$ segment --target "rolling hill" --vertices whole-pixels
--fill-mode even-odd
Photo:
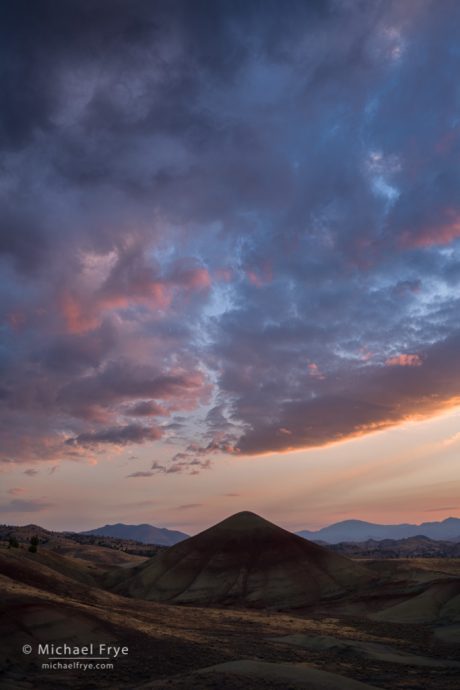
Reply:
[[[337,544],[330,544],[329,548],[338,553],[354,558],[460,558],[460,542],[433,540],[424,536],[417,536],[399,540],[389,539],[378,540],[374,539],[361,542],[340,542]]]
[[[299,537],[250,512],[241,512],[155,556],[139,566],[116,586],[117,591],[148,600],[195,604],[231,604],[255,606],[298,607],[342,594],[368,582],[372,578],[368,570],[359,564]]]
[[[192,538],[166,549],[158,546],[159,556],[142,562],[140,557],[98,544],[103,542],[129,543],[110,537],[82,537],[83,543],[71,541],[68,533],[51,532],[34,525],[0,528],[6,538],[0,541],[0,636],[2,640],[1,688],[7,690],[77,690],[117,688],[124,690],[176,690],[228,688],[232,690],[347,689],[422,688],[426,690],[458,690],[460,626],[460,560],[455,558],[366,560],[366,566],[296,536],[251,513],[240,513]],[[128,656],[116,659],[109,676],[96,670],[69,669],[58,675],[55,669],[39,667],[44,658],[37,653],[38,644],[88,644],[95,641],[130,647]],[[41,538],[37,553],[28,552],[28,538],[37,532]],[[113,574],[123,586],[118,593],[106,587]],[[20,545],[8,549],[8,535],[16,534]],[[125,562],[111,565],[109,555],[122,554]],[[32,654],[23,654],[24,643],[30,645]],[[84,561],[88,547],[93,555]]]

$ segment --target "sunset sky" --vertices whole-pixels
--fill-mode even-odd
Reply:
[[[460,515],[460,270],[460,4],[454,0],[182,0],[37,0],[1,3],[0,214],[0,523],[37,523],[54,529],[86,529],[110,522],[145,522],[194,532],[238,510],[253,510],[291,529],[316,528],[351,517],[380,522],[419,522]]]

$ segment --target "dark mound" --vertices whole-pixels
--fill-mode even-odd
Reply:
[[[178,603],[271,606],[282,608],[298,607],[342,594],[357,587],[370,579],[369,571],[354,562],[293,534],[250,512],[242,512],[230,517],[205,531],[174,546],[138,567],[133,575],[119,585],[117,589],[137,598]]]

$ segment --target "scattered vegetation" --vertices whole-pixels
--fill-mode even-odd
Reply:
[[[30,541],[29,552],[34,553],[36,553],[38,548],[39,542],[39,537],[35,535],[31,537]]]
[[[31,537],[38,537],[38,544],[46,544],[55,548],[60,544],[65,545],[72,543],[102,547],[132,555],[147,558],[152,557],[168,547],[151,544],[146,544],[132,540],[110,537],[67,532],[57,532],[45,529],[37,525],[15,526],[0,524],[0,542],[8,542],[8,548],[17,548],[24,544],[26,548],[31,545]]]

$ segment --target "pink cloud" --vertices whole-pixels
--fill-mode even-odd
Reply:
[[[375,354],[366,347],[361,347],[359,351],[361,360],[366,362],[372,359],[374,355]]]
[[[203,267],[194,265],[194,263],[190,260],[180,260],[182,261],[177,261],[170,276],[169,281],[173,284],[189,290],[201,290],[209,288],[211,284],[211,278],[207,269]]]
[[[312,362],[308,364],[308,370],[311,377],[320,380],[324,380],[325,376],[321,371],[317,364],[313,362]]]
[[[58,297],[59,309],[66,326],[66,331],[71,334],[80,334],[96,328],[99,324],[99,320],[92,310],[83,304],[81,300],[66,290]]]
[[[155,309],[166,310],[170,305],[173,297],[171,291],[168,286],[159,281],[152,281],[139,287],[139,292],[128,293],[102,297],[98,303],[99,311],[114,309],[120,309],[127,308],[132,305],[142,304],[150,308]]]
[[[416,231],[409,231],[407,230],[403,232],[400,241],[400,245],[404,248],[429,247],[435,245],[446,245],[460,237],[460,214],[457,210],[449,208],[444,211],[443,216],[439,219],[439,223],[426,226]]]
[[[18,463],[34,463],[38,461],[56,461],[64,457],[74,460],[87,459],[88,453],[81,450],[66,448],[63,444],[64,437],[62,433],[52,428],[50,420],[40,415],[36,420],[30,417],[17,420],[14,415],[8,415],[7,424],[2,430],[2,451],[8,455],[6,459],[2,458],[0,462],[7,463],[6,467],[12,467]],[[38,469],[31,468],[24,471],[25,475],[32,477],[39,473]]]
[[[58,309],[65,323],[66,332],[70,334],[81,334],[96,328],[101,324],[104,313],[143,304],[148,309],[163,311],[169,309],[176,296],[182,293],[207,291],[211,285],[211,278],[208,270],[192,258],[186,258],[176,261],[163,271],[157,263],[148,260],[140,248],[135,247],[120,252],[117,260],[99,287],[91,283],[90,288],[65,289],[58,297]]]
[[[413,367],[422,365],[422,361],[421,357],[417,354],[401,354],[388,358],[385,362],[385,366],[400,366]]]
[[[289,430],[289,429],[282,427],[279,429],[279,433],[285,435],[292,435],[292,431]]]

